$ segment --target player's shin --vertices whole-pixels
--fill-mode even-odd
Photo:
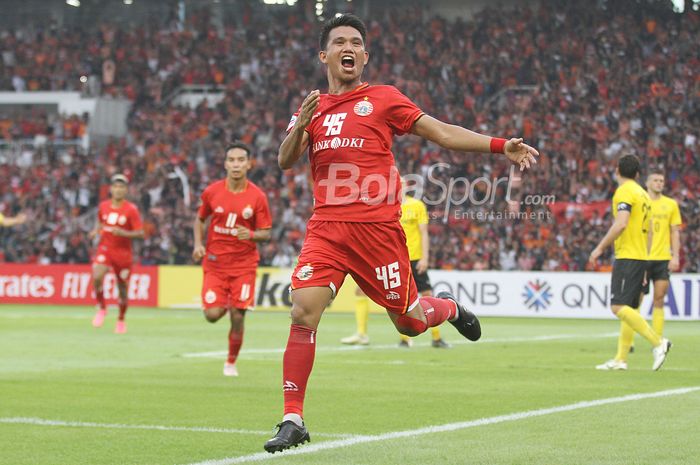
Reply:
[[[299,425],[303,416],[303,406],[306,387],[313,365],[315,355],[316,335],[316,330],[300,325],[292,324],[288,341],[283,360],[284,419],[293,421]]]
[[[231,328],[229,332],[229,347],[228,354],[227,363],[232,364],[236,362],[243,340],[243,329],[237,329]]]
[[[625,305],[616,314],[618,318],[628,324],[634,331],[638,333],[650,342],[655,347],[659,345],[661,341],[661,339],[648,324],[640,314],[639,312],[632,308]]]
[[[630,325],[623,321],[620,321],[620,332],[618,340],[618,346],[616,355],[614,360],[623,361],[627,361],[628,355],[633,341],[634,335],[634,329]]]
[[[426,317],[428,327],[436,327],[446,321],[456,318],[457,314],[456,303],[448,299],[444,299],[426,296],[419,299],[421,307],[422,307]]]

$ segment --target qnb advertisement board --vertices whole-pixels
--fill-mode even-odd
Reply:
[[[431,270],[429,274],[435,293],[448,289],[463,303],[482,316],[552,317],[563,318],[615,318],[610,311],[610,273],[578,272],[468,272]],[[670,285],[665,301],[666,317],[670,320],[700,320],[700,274],[676,274],[671,276]],[[651,315],[652,305],[651,295],[647,295],[642,303],[641,312],[646,316]]]
[[[86,305],[95,305],[95,299],[92,283],[92,269],[90,265],[43,265],[1,264],[0,269],[0,303]],[[132,268],[131,278],[129,282],[128,295],[131,305],[140,306],[157,306],[158,280],[158,267],[136,267]],[[105,276],[104,287],[105,297],[109,305],[117,302],[118,292],[116,278],[112,272]]]

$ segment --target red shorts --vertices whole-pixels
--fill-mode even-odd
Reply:
[[[103,251],[98,249],[93,259],[92,264],[95,265],[104,265],[112,268],[119,283],[128,283],[130,276],[133,263],[133,256],[129,253],[116,253],[113,251]]]
[[[393,313],[402,314],[412,309],[418,302],[418,296],[411,269],[404,231],[399,222],[368,223],[350,222],[320,221],[309,221],[307,232],[297,266],[292,275],[292,289],[308,287],[330,287],[334,294],[339,290],[347,274],[351,275],[363,292],[375,302]]]
[[[254,297],[256,274],[255,270],[235,275],[223,272],[210,270],[205,270],[204,274],[201,298],[204,309],[215,308],[233,308],[241,310],[246,310],[254,306]]]

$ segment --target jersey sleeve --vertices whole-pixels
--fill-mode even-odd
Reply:
[[[387,113],[387,122],[395,135],[402,135],[410,132],[416,120],[424,114],[411,100],[394,87],[389,87],[390,90],[387,95],[388,104]]]
[[[132,231],[137,231],[143,229],[143,226],[141,216],[137,207],[135,205],[130,212],[130,222]]]
[[[421,225],[426,225],[429,223],[429,219],[426,206],[423,202],[419,201],[417,204],[417,211],[418,215],[417,216],[418,224]]]
[[[271,213],[270,212],[268,201],[265,195],[261,193],[256,204],[255,217],[255,229],[268,229],[272,227]]]
[[[673,201],[673,205],[671,214],[670,219],[670,224],[671,226],[680,225],[682,224],[682,219],[677,201]]]
[[[210,216],[212,212],[211,207],[209,200],[209,190],[205,189],[201,195],[200,200],[200,205],[198,209],[198,217],[203,220],[204,220]]]
[[[627,186],[621,186],[616,192],[613,200],[614,204],[613,206],[617,212],[624,211],[631,212],[632,207],[635,203],[635,200],[630,190],[625,187]]]

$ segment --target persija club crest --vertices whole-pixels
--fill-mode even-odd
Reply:
[[[360,116],[366,116],[370,115],[373,111],[373,107],[372,103],[367,100],[363,100],[355,104],[354,109],[354,113]]]

